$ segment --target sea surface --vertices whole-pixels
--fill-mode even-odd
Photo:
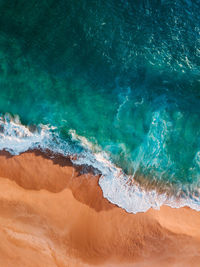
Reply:
[[[75,164],[87,164],[93,166],[102,174],[99,183],[106,198],[128,211],[134,213],[147,210],[151,207],[158,208],[164,203],[173,207],[188,206],[200,211],[200,0],[191,0],[49,0],[0,0],[0,149],[5,149],[16,155],[31,148],[49,149],[73,157]]]

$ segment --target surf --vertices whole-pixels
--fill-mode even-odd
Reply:
[[[0,133],[0,149],[5,150],[14,155],[22,153],[29,150],[39,149],[44,152],[49,150],[56,154],[61,154],[66,157],[69,157],[74,165],[87,165],[97,170],[97,173],[101,174],[99,181],[99,184],[103,192],[104,197],[108,199],[111,202],[131,213],[144,212],[151,208],[158,209],[163,205],[168,205],[174,208],[188,206],[196,210],[200,210],[200,203],[197,196],[182,197],[162,192],[162,194],[156,190],[156,188],[148,190],[136,181],[134,181],[134,176],[126,175],[122,169],[114,164],[106,152],[97,147],[84,137],[77,134],[75,130],[70,130],[71,139],[76,143],[77,148],[75,150],[75,145],[65,142],[59,137],[58,133],[55,133],[56,128],[45,125],[40,125],[37,130],[34,129],[21,124],[18,117],[14,118],[8,115],[0,118],[1,135]],[[80,150],[80,146],[82,147],[82,151]]]

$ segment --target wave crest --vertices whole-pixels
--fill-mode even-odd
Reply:
[[[19,154],[28,150],[38,148],[42,150],[49,149],[56,153],[61,153],[66,156],[70,156],[76,153],[78,157],[71,157],[72,162],[77,165],[85,164],[93,167],[99,170],[101,176],[99,180],[99,184],[102,189],[104,197],[108,199],[111,202],[132,213],[144,212],[151,208],[158,209],[162,205],[168,205],[174,208],[188,206],[196,210],[200,210],[200,202],[198,196],[192,196],[189,198],[170,196],[164,193],[160,194],[155,190],[146,190],[140,186],[134,181],[133,177],[126,174],[110,160],[109,156],[105,151],[101,151],[100,147],[91,143],[84,137],[78,135],[75,130],[70,130],[69,133],[72,139],[78,143],[78,145],[84,148],[79,154],[68,142],[63,141],[55,131],[55,127],[51,127],[47,125],[40,125],[37,127],[29,127],[22,125],[18,117],[11,117],[10,115],[0,116],[0,150],[6,150],[15,155]]]

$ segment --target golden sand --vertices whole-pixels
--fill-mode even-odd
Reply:
[[[161,266],[200,266],[200,213],[188,208],[173,209],[163,206],[159,211],[150,209],[147,213],[130,214],[106,200],[103,196],[101,189],[98,184],[99,177],[94,175],[91,170],[83,167],[79,168],[73,166],[70,160],[58,155],[53,159],[51,154],[45,154],[38,151],[24,153],[18,156],[12,156],[6,152],[1,152],[0,161],[0,266],[35,267],[67,266],[71,267],[92,266],[156,267]]]

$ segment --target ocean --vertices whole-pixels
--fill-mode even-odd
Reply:
[[[187,206],[200,211],[200,0],[154,0],[56,0],[0,0],[0,149],[4,149],[15,155],[33,148],[48,149],[72,157],[74,164],[88,164],[98,170],[102,175],[99,181],[105,198],[132,213],[145,211],[152,207],[157,208],[164,204],[174,207]]]

